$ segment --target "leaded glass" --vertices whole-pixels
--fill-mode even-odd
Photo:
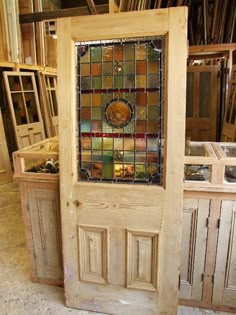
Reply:
[[[163,156],[161,141],[163,137],[164,76],[165,72],[164,63],[165,37],[148,37],[120,40],[94,41],[77,43],[78,77],[77,75],[78,97],[79,165],[79,180],[89,180],[102,181],[162,184]]]

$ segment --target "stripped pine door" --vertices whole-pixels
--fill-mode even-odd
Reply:
[[[0,111],[0,184],[3,184],[12,181],[12,169],[9,157],[5,134],[2,117],[1,110]]]
[[[15,135],[18,148],[22,148],[30,145],[45,139],[45,135],[44,128],[39,101],[36,83],[35,80],[34,73],[30,72],[4,72],[4,81],[7,93],[8,102],[12,120],[14,128]]]
[[[187,44],[186,32],[187,12],[186,8],[171,8],[169,9],[58,19],[58,85],[60,152],[67,152],[60,155],[60,182],[64,267],[64,276],[66,304],[71,307],[111,314],[144,314],[173,315],[177,313],[180,254],[180,237],[183,188],[185,97]],[[178,143],[176,143],[176,130],[178,130]]]

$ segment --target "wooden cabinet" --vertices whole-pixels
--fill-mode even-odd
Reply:
[[[55,137],[41,142],[20,150],[13,153],[13,158],[15,174],[14,178],[19,181],[19,186],[20,190],[23,216],[25,228],[25,234],[30,260],[32,279],[34,281],[59,285],[63,285],[63,273],[61,249],[61,229],[60,208],[59,185],[59,175],[47,172],[47,170],[42,168],[45,163],[48,159],[55,161],[58,157],[58,141]],[[38,169],[39,173],[33,172]]]

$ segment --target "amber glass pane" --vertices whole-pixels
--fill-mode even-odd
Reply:
[[[119,46],[114,46],[113,55],[114,56],[113,59],[117,61],[122,60],[123,60],[123,50],[121,45]]]
[[[146,93],[142,92],[137,92],[136,95],[136,104],[137,106],[141,105],[139,106],[145,105],[147,104],[146,95]]]
[[[135,52],[136,58],[136,60],[146,60],[146,45],[144,44],[138,44],[137,43]]]
[[[80,68],[80,72],[81,76],[89,76],[90,74],[90,64],[81,64]]]
[[[111,46],[107,46],[102,48],[103,61],[112,61],[113,57],[113,47]]]
[[[80,102],[81,106],[89,106],[91,104],[91,100],[89,99],[91,99],[91,95],[89,94],[84,94],[80,96],[82,97],[81,98]]]

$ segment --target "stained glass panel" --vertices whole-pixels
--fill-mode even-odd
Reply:
[[[164,51],[165,37],[156,37],[107,41],[85,42],[77,43],[78,71],[77,81],[78,85],[78,104],[79,156],[79,180],[89,180],[118,182],[149,183],[162,184],[163,154],[161,145],[161,140],[163,136],[164,76]]]

